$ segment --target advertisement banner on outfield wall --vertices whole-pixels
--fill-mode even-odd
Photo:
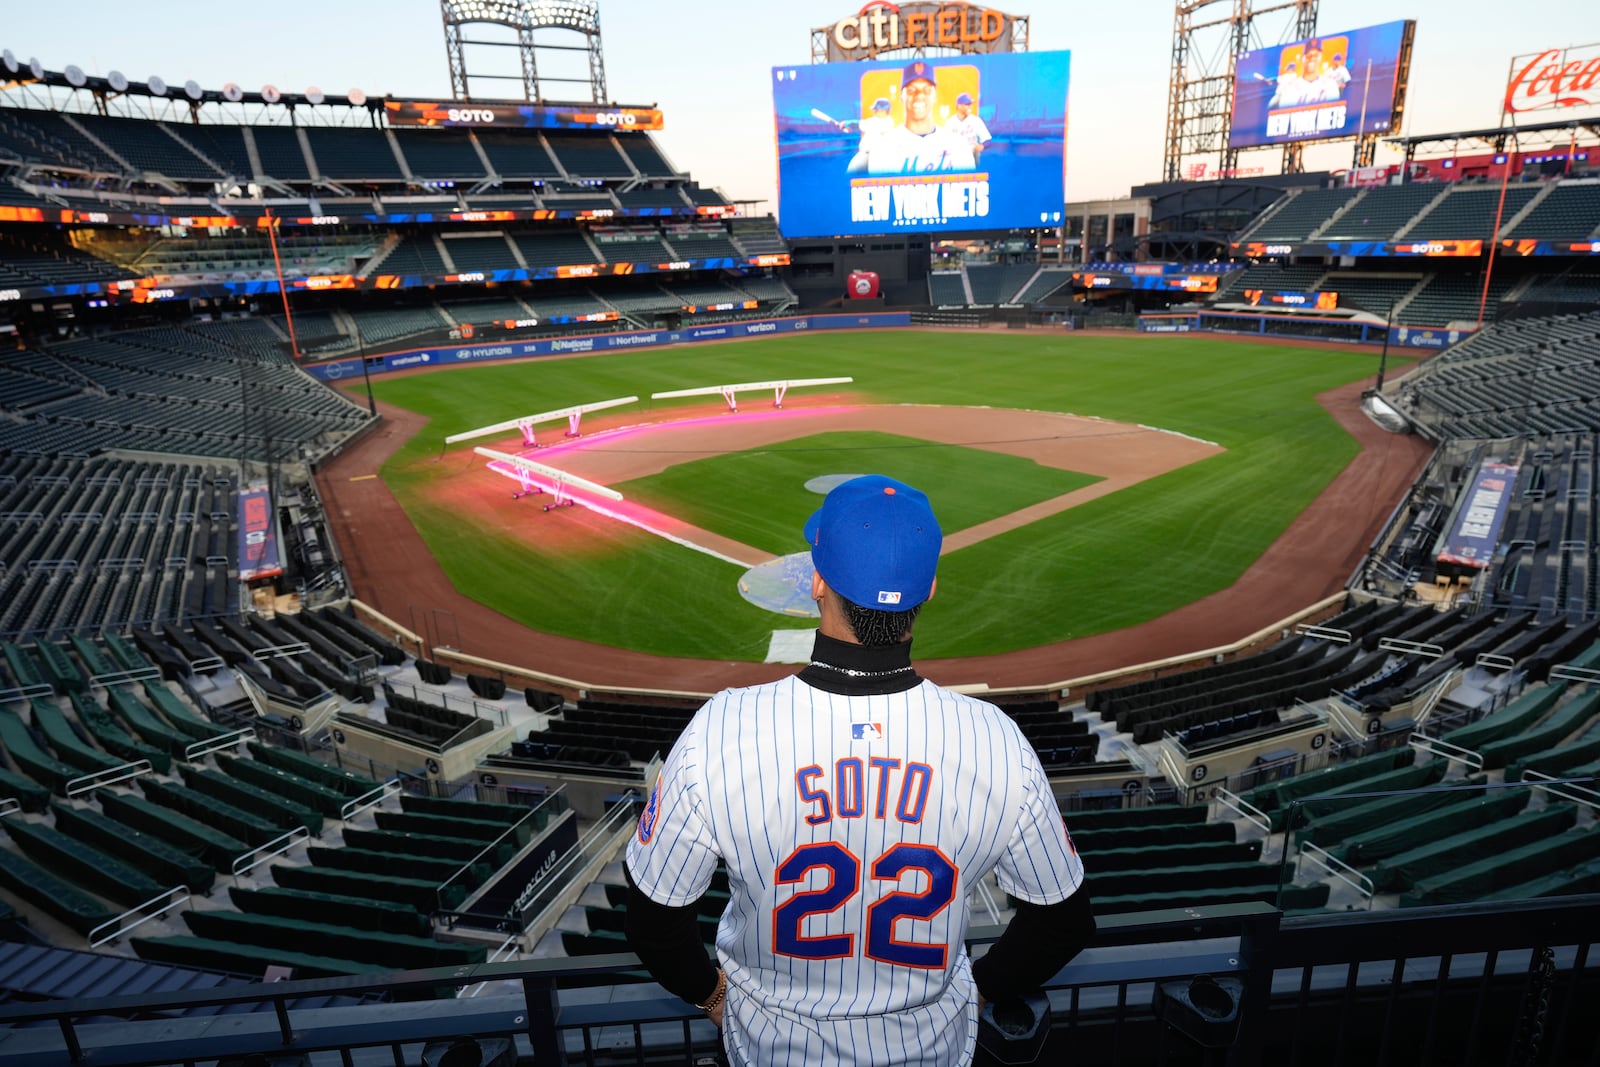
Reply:
[[[402,370],[447,366],[465,363],[545,356],[575,354],[745,338],[813,330],[901,327],[911,325],[909,312],[880,312],[859,314],[836,314],[682,327],[674,330],[635,331],[523,342],[457,346],[390,353],[368,358],[366,370],[373,374]],[[362,365],[360,359],[345,359],[305,365],[306,372],[328,383],[362,377]]]
[[[1485,568],[1492,562],[1519,470],[1517,465],[1486,460],[1481,463],[1461,502],[1450,532],[1441,547],[1437,558],[1441,562]]]
[[[953,56],[773,68],[772,72],[777,142],[780,222],[787,237],[1052,228],[1062,224],[1070,52],[1047,52]]]

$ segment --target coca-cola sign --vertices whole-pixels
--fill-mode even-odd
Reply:
[[[1503,105],[1505,114],[1512,115],[1525,112],[1558,108],[1591,107],[1600,105],[1600,45],[1587,45],[1558,49],[1554,48],[1515,57],[1512,61]]]

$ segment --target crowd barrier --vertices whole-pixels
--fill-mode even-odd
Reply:
[[[1387,344],[1402,348],[1418,348],[1442,351],[1473,335],[1476,330],[1405,326],[1387,326],[1381,323],[1315,317],[1203,311],[1180,314],[1145,314],[1138,317],[1137,329],[1143,333],[1221,332],[1268,336],[1280,336],[1369,345],[1384,345],[1387,332]]]

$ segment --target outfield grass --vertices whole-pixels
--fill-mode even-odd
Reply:
[[[1157,426],[1216,442],[1227,452],[944,557],[938,597],[918,624],[918,654],[925,657],[990,654],[1135,625],[1228,586],[1355,455],[1356,444],[1314,401],[1315,394],[1376,372],[1377,355],[1354,349],[1329,351],[1192,337],[1135,337],[885,331],[785,337],[701,347],[475,367],[373,382],[380,399],[427,415],[432,422],[384,466],[383,475],[459,590],[541,630],[662,654],[759,661],[771,630],[793,624],[745,603],[736,592],[737,568],[575,509],[550,517],[530,510],[529,522],[585,523],[589,534],[581,553],[555,552],[482,535],[427,498],[429,486],[461,473],[461,453],[439,460],[443,436],[531,412],[622,396],[723,382],[851,374],[856,391],[884,403],[972,404],[1061,411]],[[728,467],[753,473],[727,489],[749,516],[745,540],[776,552],[794,550],[779,530],[799,509],[789,480],[769,481],[770,459]],[[941,510],[989,496],[990,484],[938,468],[921,480]],[[877,471],[907,449],[858,450],[850,468]]]
[[[914,486],[966,486],[972,491],[936,493],[940,524],[946,535],[1097,482],[1099,477],[1045,466],[1024,458],[877,432],[834,432],[807,436],[765,448],[680,464],[652,476],[615,485],[626,497],[674,515],[710,531],[778,555],[804,550],[800,530],[822,498],[804,489],[806,481],[821,475],[867,472],[887,475]],[[751,508],[747,487],[764,487],[763,508]]]

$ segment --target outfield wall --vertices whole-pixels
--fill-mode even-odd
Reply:
[[[1138,318],[1138,330],[1145,333],[1219,332],[1361,344],[1444,350],[1469,337],[1476,331],[1405,326],[1388,327],[1384,324],[1313,316],[1291,316],[1255,314],[1243,312],[1200,311],[1180,314],[1145,314]]]
[[[403,350],[365,357],[365,371],[368,375],[419,367],[439,368],[469,363],[558,355],[669,346],[807,331],[910,326],[910,312],[878,312],[874,313],[815,315],[681,327],[677,329],[644,330],[520,342],[505,341]],[[324,382],[357,379],[363,374],[363,359],[358,357],[305,365],[303,370]]]

